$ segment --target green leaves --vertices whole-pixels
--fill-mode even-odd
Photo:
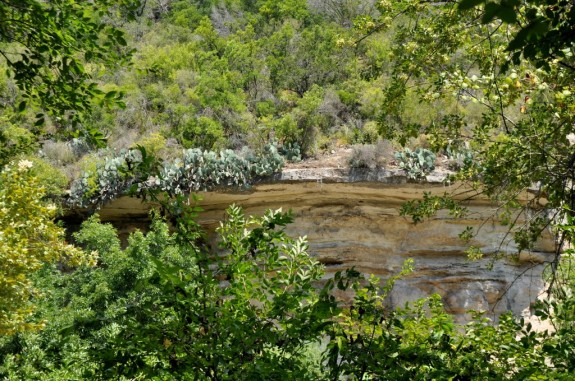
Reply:
[[[25,111],[27,105],[26,101],[21,101],[18,106],[18,112],[22,113],[23,112]]]
[[[85,68],[86,61],[111,66],[124,62],[129,58],[129,52],[113,48],[127,46],[123,32],[110,24],[99,22],[97,14],[108,15],[118,10],[137,9],[140,5],[139,0],[123,0],[119,2],[112,2],[108,0],[99,0],[92,2],[80,2],[65,1],[56,3],[33,0],[11,1],[0,3],[0,15],[6,16],[0,30],[0,42],[4,43],[0,51],[5,58],[6,65],[26,101],[20,102],[17,108],[18,112],[23,112],[32,107],[38,107],[69,129],[77,129],[83,119],[93,108],[92,76]],[[44,125],[45,120],[37,117],[36,126]],[[87,61],[79,59],[82,55]]]
[[[44,265],[60,263],[72,266],[93,262],[93,256],[86,255],[64,241],[64,230],[53,222],[57,208],[43,200],[44,190],[33,175],[34,162],[25,159],[0,168],[0,337],[20,331],[40,329],[43,322],[29,319],[36,306],[32,301],[40,299],[40,291],[34,287],[31,277]]]
[[[462,11],[468,10],[473,8],[487,1],[488,0],[461,0],[458,4],[458,9]]]
[[[409,216],[411,217],[414,223],[419,223],[435,215],[440,210],[448,210],[450,215],[456,218],[460,218],[466,215],[468,212],[467,208],[460,205],[451,194],[447,193],[440,195],[432,195],[431,192],[424,192],[422,200],[412,200],[404,203],[400,209],[400,215]]]
[[[496,17],[504,21],[511,19],[511,22],[515,21],[514,17],[515,14],[513,8],[509,9],[509,8],[502,4],[497,3],[493,2],[486,2],[484,9],[484,13],[481,19],[482,23],[486,24],[492,21]]]
[[[86,250],[97,248],[100,252],[98,268],[83,268],[69,274],[51,268],[43,274],[43,288],[49,292],[50,302],[43,305],[42,315],[50,320],[47,330],[40,333],[50,345],[38,344],[35,350],[43,355],[36,373],[49,377],[77,366],[90,371],[84,377],[108,379],[144,375],[148,378],[179,378],[225,380],[254,379],[316,380],[320,370],[308,366],[308,348],[311,342],[319,341],[332,316],[318,313],[326,310],[324,301],[313,286],[324,275],[318,262],[307,254],[305,241],[288,237],[282,229],[292,220],[291,214],[268,210],[262,217],[246,217],[239,207],[230,207],[228,218],[218,230],[222,240],[222,251],[214,251],[196,244],[194,233],[182,224],[178,224],[176,233],[169,233],[167,224],[154,218],[150,232],[132,234],[125,249],[121,249],[114,229],[99,222],[97,217],[90,218],[75,236]],[[26,370],[3,361],[19,350],[0,341],[0,376],[5,376],[8,368],[25,379]],[[20,347],[30,353],[33,340],[25,337]],[[51,367],[42,369],[44,361],[53,362]]]
[[[513,27],[514,31],[507,45],[507,51],[520,53],[528,60],[535,62],[539,66],[547,66],[544,61],[559,57],[565,60],[564,50],[571,48],[571,39],[568,32],[575,21],[575,16],[568,10],[569,6],[565,1],[547,1],[543,7],[538,1],[521,2],[517,0],[506,0],[499,2],[484,0],[461,0],[458,5],[459,10],[466,11],[484,4],[484,10],[481,22],[486,25],[497,18]]]
[[[538,17],[532,21],[518,32],[510,42],[507,47],[507,50],[514,51],[524,49],[524,54],[526,58],[536,58],[533,50],[528,47],[529,43],[538,40],[549,31],[550,27],[549,22],[542,17]]]
[[[504,0],[500,2],[495,2],[488,0],[461,0],[458,4],[458,9],[461,11],[466,11],[477,7],[482,4],[484,4],[484,12],[480,22],[487,24],[492,21],[496,17],[507,23],[515,23],[517,20],[517,8],[521,3],[517,0]]]

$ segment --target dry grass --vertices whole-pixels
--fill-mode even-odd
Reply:
[[[360,144],[352,146],[352,153],[349,162],[349,166],[357,168],[367,168],[372,169],[379,168],[383,168],[389,165],[393,161],[394,147],[390,141],[379,139],[376,144],[368,144],[362,145]]]

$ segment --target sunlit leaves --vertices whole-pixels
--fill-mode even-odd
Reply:
[[[56,206],[43,201],[44,191],[30,173],[31,161],[22,160],[18,163],[5,166],[0,173],[0,336],[22,330],[37,328],[44,324],[40,322],[31,322],[27,319],[35,307],[30,300],[41,295],[33,286],[29,277],[47,263],[65,263],[71,266],[90,262],[93,258],[86,257],[82,252],[64,241],[64,230],[53,223],[56,212]]]

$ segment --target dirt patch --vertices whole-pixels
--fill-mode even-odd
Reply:
[[[349,147],[340,147],[321,153],[314,157],[305,159],[299,162],[293,163],[286,161],[284,168],[287,169],[309,169],[332,168],[344,169],[345,168],[350,168],[350,160],[354,149],[348,146]],[[449,168],[449,162],[448,158],[442,155],[438,155],[435,165],[436,166],[435,171],[444,173],[446,174],[453,173]],[[384,167],[387,169],[398,169],[399,167],[393,158],[388,160]]]
[[[349,158],[351,157],[353,150],[352,148],[337,148],[320,154],[315,157],[306,159],[296,163],[286,163],[285,168],[288,169],[315,168],[349,168]]]

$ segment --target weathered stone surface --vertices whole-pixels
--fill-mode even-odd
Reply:
[[[321,170],[304,169],[285,171],[277,182],[256,185],[250,191],[230,193],[214,192],[204,193],[201,205],[204,210],[199,221],[209,229],[214,229],[225,216],[224,211],[232,203],[242,206],[248,214],[260,214],[270,208],[292,209],[296,221],[287,231],[293,235],[307,235],[310,245],[310,252],[325,264],[328,277],[337,271],[353,266],[365,273],[371,273],[385,278],[399,272],[405,259],[412,258],[415,262],[415,272],[398,282],[390,298],[390,305],[401,306],[407,301],[437,293],[441,295],[448,309],[460,322],[467,319],[465,312],[470,309],[492,311],[494,317],[509,309],[519,315],[528,314],[530,305],[543,290],[541,276],[544,261],[551,259],[555,241],[548,235],[538,243],[535,252],[519,256],[517,260],[503,259],[495,262],[492,270],[488,269],[491,257],[478,261],[469,261],[464,251],[469,245],[457,236],[467,225],[480,229],[471,243],[489,253],[503,252],[514,253],[515,249],[506,229],[491,218],[495,208],[485,200],[480,199],[469,203],[470,215],[466,219],[456,220],[443,213],[430,220],[416,225],[408,218],[399,215],[399,207],[405,201],[420,198],[424,190],[437,194],[453,190],[438,183],[408,183],[400,171],[364,172],[330,168]],[[145,220],[148,207],[135,199],[123,198],[112,203],[99,212],[103,219],[115,222],[127,232],[135,225],[131,223]]]

